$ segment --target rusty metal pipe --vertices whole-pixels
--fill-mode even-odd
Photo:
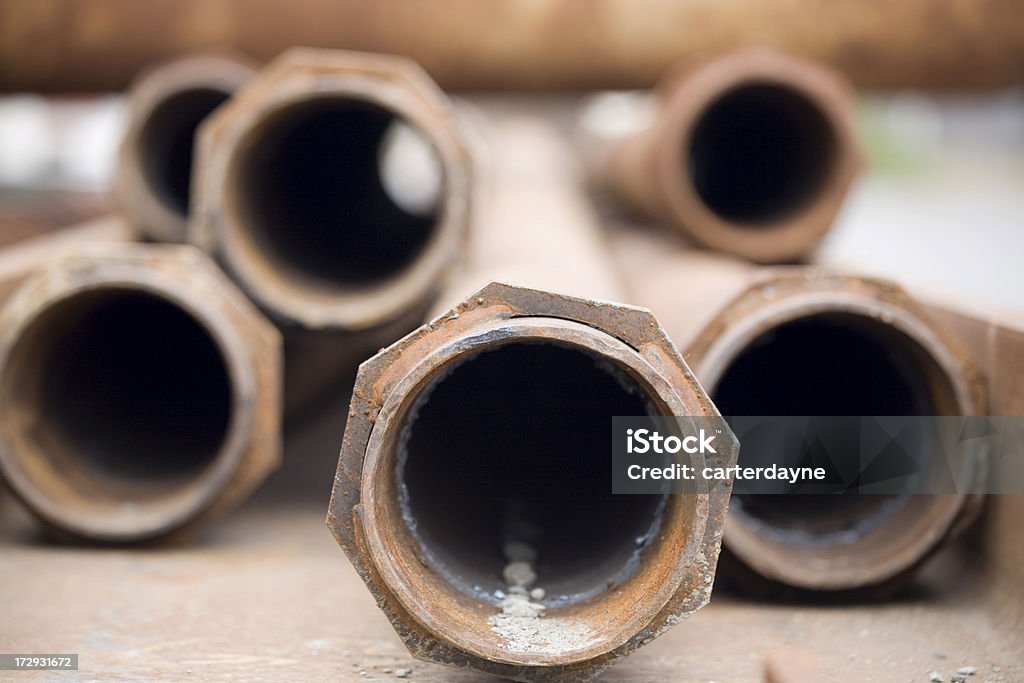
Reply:
[[[1024,54],[1024,33],[1016,0],[902,0],[898,3],[876,0],[842,3],[807,0],[789,2],[668,0],[556,0],[540,4],[532,0],[447,0],[443,5],[433,0],[269,0],[255,6],[247,0],[53,0],[42,6],[21,0],[0,0],[0,89],[119,89],[146,65],[201,49],[229,46],[266,61],[293,45],[362,50],[405,55],[419,62],[445,88],[593,89],[598,88],[648,88],[676,63],[749,46],[773,48],[827,64],[847,74],[858,86],[874,88],[975,88],[1019,84]]]
[[[723,56],[698,65],[690,65],[667,78],[661,87],[661,109],[651,127],[621,142],[610,152],[604,172],[610,187],[633,208],[672,225],[700,245],[763,263],[789,262],[807,255],[828,231],[861,165],[851,91],[838,74],[811,63],[768,51],[752,50]]]
[[[120,150],[115,192],[122,211],[143,236],[156,241],[185,242],[190,203],[194,142],[199,125],[254,74],[254,68],[246,59],[222,53],[211,53],[183,57],[148,69],[133,81],[130,92],[128,123]]]
[[[402,58],[321,50],[294,49],[281,56],[205,124],[200,135],[196,210],[191,239],[219,257],[247,293],[279,323],[310,329],[365,333],[405,320],[406,331],[418,322],[461,252],[469,220],[471,175],[468,153],[449,102],[418,66]],[[388,161],[400,138],[408,141],[428,177],[425,194],[414,194],[424,186],[401,175],[415,164]]]
[[[620,226],[613,234],[613,245],[636,302],[650,306],[680,348],[701,383],[723,415],[980,415],[986,410],[985,382],[968,353],[925,309],[893,283],[808,267],[757,269],[725,257],[673,249],[667,238]],[[883,595],[901,586],[943,543],[976,517],[981,501],[977,496],[947,494],[886,496],[734,496],[724,543],[723,568],[749,588],[777,593],[783,588],[838,592],[868,589]]]
[[[191,239],[216,256],[248,295],[280,326],[285,335],[286,371],[285,405],[288,418],[310,409],[353,376],[356,365],[377,349],[409,331],[423,320],[448,275],[463,254],[470,213],[473,172],[464,132],[446,98],[416,64],[397,57],[294,48],[263,69],[259,76],[211,118],[200,133]]]
[[[414,657],[524,681],[585,681],[708,602],[728,492],[662,496],[612,496],[605,466],[577,468],[580,463],[601,463],[608,455],[607,420],[616,414],[713,415],[715,411],[648,311],[495,282],[473,291],[484,269],[502,262],[501,278],[551,285],[576,294],[617,288],[614,275],[597,266],[609,260],[598,250],[597,226],[576,180],[565,145],[546,125],[520,119],[500,122],[489,139],[495,194],[485,203],[476,250],[479,258],[443,301],[452,308],[363,364],[357,377],[327,523]],[[524,563],[536,577],[520,578]],[[572,447],[570,435],[589,435]]]
[[[110,244],[85,247],[64,255],[24,281],[0,313],[0,470],[16,495],[47,526],[67,536],[98,542],[126,543],[187,534],[239,503],[278,465],[280,336],[200,252],[191,247]]]

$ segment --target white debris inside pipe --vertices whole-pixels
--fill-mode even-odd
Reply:
[[[544,589],[534,585],[538,577],[534,567],[537,552],[529,545],[520,541],[510,541],[503,546],[507,563],[503,571],[503,577],[507,584],[507,592],[498,590],[495,594],[501,611],[488,619],[495,633],[505,638],[505,648],[513,651],[553,655],[579,650],[588,646],[594,639],[590,628],[577,620],[545,616]]]

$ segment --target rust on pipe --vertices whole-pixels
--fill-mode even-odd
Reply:
[[[115,192],[122,211],[144,236],[155,241],[185,242],[190,203],[194,142],[199,125],[254,74],[254,67],[245,59],[224,53],[189,55],[148,69],[135,80],[131,87],[127,128],[120,148]]]
[[[549,283],[563,290],[616,289],[615,277],[592,264],[597,227],[579,189],[568,184],[566,148],[553,131],[534,121],[500,122],[490,139],[495,195],[484,206],[474,265],[442,300],[451,308],[361,365],[348,418],[327,523],[411,653],[421,659],[524,681],[587,681],[709,601],[729,490],[694,495],[612,496],[605,465],[590,466],[610,456],[606,422],[612,415],[715,415],[715,409],[647,310],[495,282],[473,292],[482,270],[501,261],[502,244],[514,248],[500,273],[507,279]],[[525,580],[510,573],[516,561],[528,568]],[[574,220],[575,228],[559,232],[551,222]],[[587,435],[583,444],[571,445],[566,434]]]
[[[291,50],[269,65],[206,123],[199,134],[195,208],[189,237],[216,256],[248,295],[281,327],[285,337],[285,409],[288,420],[311,409],[352,377],[358,362],[421,323],[449,274],[463,255],[470,217],[473,176],[466,134],[448,100],[416,65],[402,58],[301,48]]]
[[[57,0],[27,3],[22,0],[0,0],[0,87],[9,90],[122,89],[143,66],[203,49],[230,47],[267,61],[293,44],[403,54],[419,62],[445,88],[593,89],[598,88],[648,88],[676,63],[749,46],[777,49],[829,65],[847,74],[858,86],[869,88],[976,88],[1018,84],[1024,59],[1024,32],[1016,0],[903,0],[897,4],[883,0],[764,2],[760,0],[558,0],[542,3],[531,0],[447,0],[443,4],[433,0],[299,0],[253,3],[243,0]]]
[[[61,535],[102,543],[127,543],[187,536],[245,499],[276,466],[279,460],[280,340],[277,332],[199,251],[189,246],[152,246],[112,244],[80,249],[64,255],[25,280],[0,311],[0,470],[16,496],[50,529]]]
[[[987,379],[989,415],[1013,416],[1024,415],[1024,394],[1019,390],[1024,379],[1024,319],[1018,314],[979,312],[976,308],[968,313],[962,305],[941,301],[931,297],[923,300],[930,315],[961,342],[970,351],[975,363]]]
[[[688,66],[666,78],[660,89],[661,107],[652,126],[619,143],[610,153],[604,173],[609,187],[631,207],[674,226],[699,245],[764,263],[791,262],[807,255],[830,228],[861,165],[851,91],[838,74],[818,65],[770,51],[748,50]]]
[[[664,236],[653,238],[623,227],[612,235],[634,301],[652,308],[722,415],[986,415],[986,381],[969,353],[928,311],[892,282],[809,267],[756,268],[724,257],[670,249]],[[723,570],[748,589],[775,594],[789,590],[873,593],[884,596],[899,588],[935,551],[977,516],[982,498],[971,494],[906,495],[885,496],[734,496],[724,541]]]
[[[593,205],[584,191],[582,169],[556,128],[530,111],[517,111],[506,104],[481,113],[477,127],[481,177],[487,180],[478,189],[479,216],[473,227],[466,260],[440,298],[432,313],[440,314],[472,292],[495,280],[548,291],[613,301],[625,299],[625,289],[617,273]]]
[[[50,229],[45,233],[19,242],[0,251],[0,304],[14,293],[23,281],[64,254],[99,244],[132,242],[136,237],[136,232],[119,216],[106,216],[86,222],[58,229]]]
[[[191,227],[191,240],[217,256],[252,299],[280,324],[314,330],[368,333],[403,324],[405,332],[419,322],[462,252],[470,213],[471,173],[469,153],[447,99],[419,67],[404,58],[334,51],[292,49],[273,62],[203,125],[199,138],[195,213]],[[427,177],[426,191],[403,175],[413,164],[391,162],[404,139]]]

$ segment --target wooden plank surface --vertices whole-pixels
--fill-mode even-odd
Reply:
[[[487,678],[412,661],[322,523],[328,493],[325,489],[302,505],[263,500],[238,513],[194,547],[118,550],[53,545],[41,538],[30,522],[8,504],[0,537],[0,651],[79,652],[79,674],[8,674],[11,680],[260,680],[398,680],[396,670],[411,668],[410,681],[481,681]],[[982,578],[958,554],[948,553],[905,600],[878,606],[827,606],[755,604],[719,592],[712,605],[611,670],[602,681],[762,681],[766,656],[801,661],[811,652],[824,680],[926,681],[932,669],[949,673],[962,666],[978,667],[977,681],[1024,681],[1021,609],[995,620],[986,612]]]

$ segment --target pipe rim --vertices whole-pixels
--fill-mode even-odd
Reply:
[[[452,627],[453,616],[470,614],[486,626],[486,618],[500,611],[489,603],[482,614],[479,603],[435,577],[431,591],[413,587],[406,578],[409,567],[417,568],[426,578],[434,573],[417,561],[413,538],[403,543],[405,524],[392,525],[400,533],[382,532],[387,526],[381,522],[390,516],[389,505],[399,506],[383,494],[390,476],[394,449],[407,410],[418,394],[461,355],[525,341],[539,341],[562,345],[608,358],[631,376],[668,415],[686,415],[686,410],[676,391],[637,351],[620,340],[594,328],[564,319],[540,317],[514,319],[468,332],[448,341],[416,366],[397,383],[382,406],[369,437],[360,482],[360,529],[373,566],[401,606],[426,632],[459,649],[490,661],[516,666],[551,666],[578,663],[610,653],[650,626],[681,587],[690,568],[698,561],[708,516],[710,494],[690,495],[692,508],[685,544],[672,554],[664,542],[659,552],[671,555],[676,563],[658,581],[642,582],[638,573],[625,584],[643,583],[642,590],[631,588],[627,621],[615,633],[581,649],[554,654],[514,652],[492,643],[501,639],[488,628],[479,636],[473,635],[472,629]],[[679,494],[674,499],[671,522],[687,520]],[[448,592],[451,606],[439,606],[438,594]],[[634,599],[642,591],[646,600]],[[405,551],[401,562],[395,554]]]
[[[714,332],[694,362],[704,387],[712,397],[730,363],[763,332],[787,323],[821,314],[848,314],[889,326],[917,347],[940,375],[937,379],[952,391],[947,398],[955,414],[970,415],[979,414],[980,407],[970,383],[967,365],[947,343],[933,325],[911,308],[897,301],[846,291],[818,291],[792,294],[736,315],[724,311],[720,319],[728,319],[728,324]],[[787,560],[779,550],[787,547],[785,543],[767,540],[737,514],[729,517],[723,544],[736,558],[762,576],[788,585],[810,590],[844,591],[883,583],[908,571],[937,547],[955,525],[970,498],[969,494],[914,495],[901,512],[911,517],[917,527],[902,529],[897,554],[880,557],[868,552],[844,553],[828,559],[817,557],[814,565]],[[864,538],[884,536],[881,531],[868,533]],[[882,530],[892,529],[892,525],[885,525]]]
[[[143,150],[143,139],[147,126],[156,112],[166,103],[191,91],[206,90],[220,91],[228,99],[240,87],[255,75],[255,69],[242,58],[216,54],[185,57],[168,62],[142,74],[131,87],[128,124],[118,152],[117,180],[114,190],[119,204],[141,232],[151,239],[167,242],[186,242],[188,216],[182,216],[168,204],[156,189],[147,171]],[[199,150],[196,143],[194,154]]]
[[[245,290],[265,309],[282,321],[312,328],[334,328],[359,332],[383,325],[427,302],[459,258],[467,232],[470,198],[470,172],[454,122],[440,117],[419,98],[400,85],[375,77],[355,75],[319,75],[314,79],[279,84],[259,110],[247,112],[244,120],[230,131],[231,140],[223,144],[231,150],[229,156],[216,165],[212,187],[219,197],[221,216],[214,233],[218,251]],[[246,230],[236,182],[246,150],[258,137],[260,126],[285,110],[330,98],[365,103],[388,112],[422,135],[439,157],[441,169],[441,201],[432,233],[412,262],[403,271],[376,284],[353,287],[350,292],[333,291],[328,294],[280,276]]]
[[[253,421],[253,398],[256,379],[243,343],[237,332],[218,310],[209,293],[182,286],[180,281],[137,264],[122,263],[115,274],[104,275],[100,269],[92,269],[71,286],[56,273],[49,273],[22,287],[0,315],[0,378],[6,375],[12,357],[23,335],[52,307],[85,294],[100,291],[129,291],[151,296],[174,306],[194,320],[208,335],[218,350],[228,376],[232,406],[231,415],[219,448],[203,471],[187,482],[168,504],[157,504],[149,514],[140,515],[137,506],[127,515],[115,510],[89,512],[61,502],[36,481],[39,471],[14,445],[19,437],[6,421],[0,419],[0,469],[13,491],[30,510],[49,525],[76,537],[104,543],[128,543],[148,540],[176,531],[208,510],[230,484],[242,462]],[[0,394],[0,403],[9,399]],[[45,455],[36,459],[45,462]]]
[[[711,248],[739,255],[752,261],[770,263],[796,260],[811,251],[830,228],[850,186],[859,172],[862,162],[853,110],[853,93],[838,74],[816,64],[770,51],[750,50],[720,58],[686,73],[670,88],[663,118],[665,129],[655,160],[658,191],[675,224],[700,243]],[[694,131],[709,108],[722,97],[748,86],[776,86],[802,99],[822,115],[834,141],[833,150],[834,162],[816,190],[800,207],[776,220],[759,224],[752,230],[750,224],[725,219],[706,205],[680,161],[681,151],[690,149]]]

